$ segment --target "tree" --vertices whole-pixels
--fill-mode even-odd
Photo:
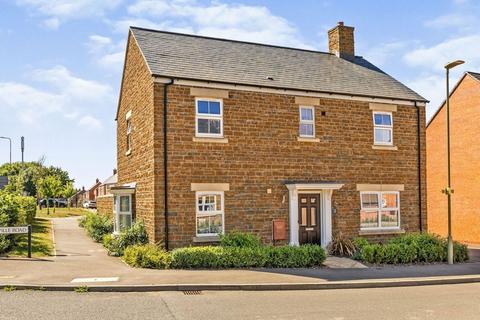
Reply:
[[[38,180],[37,189],[40,196],[41,197],[46,199],[47,213],[49,215],[49,198],[57,197],[61,194],[62,188],[61,180],[55,176],[46,176],[45,178],[41,178]],[[55,204],[54,202],[53,212],[55,213]]]
[[[62,196],[67,199],[68,208],[70,208],[70,199],[77,191],[74,187],[72,182],[68,182],[63,188],[62,192]]]

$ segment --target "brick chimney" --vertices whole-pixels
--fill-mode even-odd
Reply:
[[[348,60],[353,60],[355,56],[354,43],[354,27],[345,26],[343,22],[338,22],[337,26],[336,26],[328,31],[329,45],[329,52],[334,54],[341,58]]]
[[[113,170],[113,175],[117,174],[117,170],[115,167]]]

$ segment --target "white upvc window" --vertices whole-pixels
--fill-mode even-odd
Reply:
[[[132,142],[131,137],[132,129],[131,118],[128,118],[126,121],[127,126],[126,133],[126,140],[127,152],[130,152],[132,147]]]
[[[360,220],[360,226],[362,230],[381,229],[398,229],[400,226],[400,199],[399,192],[395,191],[378,192],[370,191],[360,192],[361,203]]]
[[[205,191],[196,191],[196,236],[216,236],[224,233],[224,191],[215,191],[211,192]]]
[[[223,137],[223,100],[219,99],[203,98],[195,98],[196,106],[196,125],[195,123],[197,137]]]
[[[393,118],[391,112],[375,111],[373,113],[374,135],[374,145],[393,145]]]
[[[114,234],[119,234],[123,230],[132,226],[132,194],[120,194],[118,195],[114,195],[114,218],[115,216],[114,225]]]
[[[300,122],[299,127],[299,137],[314,138],[315,136],[315,110],[313,106],[300,106],[299,109]]]

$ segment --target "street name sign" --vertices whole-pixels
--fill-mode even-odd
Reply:
[[[28,233],[28,226],[21,226],[17,227],[0,227],[0,234],[19,234]]]

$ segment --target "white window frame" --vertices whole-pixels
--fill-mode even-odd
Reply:
[[[126,133],[127,151],[125,152],[130,152],[132,147],[132,125],[131,118],[127,118],[126,121]]]
[[[374,145],[385,145],[392,146],[394,137],[393,136],[393,116],[392,112],[380,111],[375,111],[372,113],[373,127],[374,125],[373,133]],[[376,141],[376,137],[375,133],[377,128],[380,129],[386,129],[390,131],[391,142]],[[385,115],[390,115],[391,125],[376,125],[375,122],[375,116],[376,114]]]
[[[197,237],[219,236],[220,234],[224,234],[225,229],[224,218],[225,214],[224,213],[225,208],[224,205],[224,191],[196,191],[195,196],[195,210],[196,214],[195,219],[195,232]],[[217,214],[221,214],[222,220],[222,229],[220,233],[210,233],[198,234],[198,217],[205,217],[219,215]],[[206,212],[200,212],[198,208],[198,198],[206,195],[220,195],[221,201],[220,206],[221,204],[221,210],[210,211]]]
[[[306,138],[315,138],[316,134],[315,121],[315,107],[313,106],[305,106],[301,105],[300,107],[299,105],[299,137]],[[313,126],[313,135],[307,135],[301,134],[301,125],[304,124],[312,124]],[[312,120],[302,120],[302,109],[308,109],[312,110]]]
[[[206,98],[196,97],[195,100],[195,129],[196,137],[222,138],[223,138],[223,99]],[[212,133],[199,133],[198,128],[198,119],[205,119],[220,120],[220,134]],[[220,102],[220,115],[204,114],[198,112],[198,101]]]
[[[133,224],[132,205],[132,195],[130,194],[115,194],[114,197],[114,234],[118,234],[121,232],[120,227],[120,215],[124,215],[129,216],[130,224],[131,225]],[[120,209],[120,197],[123,197],[121,196],[125,196],[129,197],[129,211],[125,212],[121,212]]]
[[[361,211],[376,212],[377,214],[378,227],[362,227],[361,222],[361,216],[360,218],[360,230],[396,230],[400,229],[401,224],[400,201],[400,192],[396,191],[361,191],[360,194]],[[383,227],[382,225],[381,216],[383,211],[391,211],[394,210],[398,211],[398,225],[393,227]],[[397,198],[397,202],[398,208],[382,208],[381,202],[383,194],[396,194]],[[378,198],[378,208],[363,208],[362,194],[376,194]]]

